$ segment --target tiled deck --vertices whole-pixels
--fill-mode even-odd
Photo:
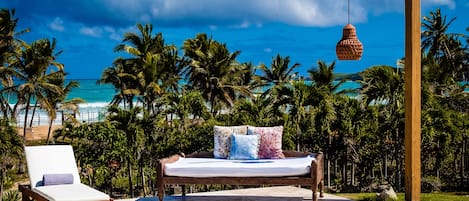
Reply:
[[[296,187],[292,186],[278,186],[276,187],[254,188],[233,190],[210,192],[188,194],[184,197],[180,196],[165,196],[164,200],[167,201],[236,201],[308,201],[312,200],[312,194],[310,190]],[[325,197],[318,199],[324,201],[350,201],[349,199],[336,196],[329,194],[325,194]],[[158,197],[146,197],[148,198],[143,198],[120,200],[121,201],[158,201]]]

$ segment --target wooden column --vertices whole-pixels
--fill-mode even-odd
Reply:
[[[420,15],[421,9],[420,0],[405,0],[405,26],[406,24],[405,33],[405,105],[405,182],[405,201],[416,201],[420,200],[421,170],[420,149],[421,141],[421,46],[421,22]]]

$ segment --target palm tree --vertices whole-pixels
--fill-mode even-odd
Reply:
[[[14,86],[14,77],[18,75],[17,69],[12,66],[12,62],[16,59],[21,47],[25,45],[25,43],[17,38],[16,37],[31,30],[26,29],[16,32],[16,26],[18,22],[18,18],[14,18],[15,10],[1,9],[0,12],[0,89],[0,108],[2,112],[5,117],[10,117],[10,119],[15,119],[16,113],[16,107],[12,108],[10,106],[10,95],[16,95],[16,90]]]
[[[129,188],[129,194],[133,197],[134,195],[133,184],[132,180],[133,176],[132,172],[133,168],[132,168],[136,161],[140,161],[144,147],[144,131],[142,127],[142,117],[138,115],[141,114],[142,110],[140,107],[136,107],[128,109],[122,109],[117,106],[111,106],[108,110],[109,116],[108,114],[107,119],[115,125],[116,129],[120,131],[125,134],[125,146],[129,149],[127,149],[120,155],[124,158],[127,165]]]
[[[3,68],[3,65],[11,55],[11,53],[15,53],[19,47],[24,42],[16,38],[14,38],[22,34],[30,31],[29,29],[25,29],[18,32],[16,32],[16,26],[18,22],[18,18],[14,18],[15,13],[15,9],[10,10],[4,8],[0,10],[0,62]]]
[[[177,93],[172,93],[166,94],[164,102],[167,107],[165,113],[166,114],[176,114],[176,115],[180,121],[179,129],[186,129],[187,125],[186,120],[192,115],[194,120],[198,117],[204,116],[208,112],[201,93],[198,91],[187,91],[183,90],[181,94]]]
[[[57,62],[56,59],[61,52],[55,53],[56,42],[54,38],[51,42],[47,39],[42,39],[33,42],[31,46],[27,46],[21,53],[20,58],[15,62],[14,66],[19,69],[20,74],[19,78],[22,82],[18,87],[19,94],[24,97],[25,103],[25,111],[23,136],[26,140],[26,131],[28,114],[30,107],[31,100],[35,100],[39,105],[46,110],[50,110],[51,105],[45,93],[49,92],[57,94],[63,94],[62,87],[49,83],[50,78],[62,73],[63,73],[63,64]],[[49,73],[51,66],[56,67],[57,72],[53,72]]]
[[[298,73],[294,71],[301,65],[299,63],[295,63],[290,66],[290,56],[283,57],[278,53],[277,56],[273,58],[271,64],[270,68],[262,64],[257,68],[261,71],[261,75],[255,76],[256,81],[257,83],[257,87],[268,87],[268,86],[272,87],[265,91],[265,93],[269,93],[276,90],[277,88],[289,83],[291,81],[297,77]]]
[[[178,83],[182,69],[185,64],[184,60],[180,58],[177,49],[174,45],[165,45],[163,37],[161,33],[153,34],[153,28],[151,24],[144,25],[138,24],[137,27],[139,31],[138,33],[129,32],[124,35],[123,43],[115,47],[115,52],[125,52],[131,55],[131,58],[124,59],[120,58],[116,59],[113,67],[107,68],[103,74],[100,83],[110,83],[114,85],[119,93],[114,97],[113,104],[117,104],[122,102],[132,108],[135,96],[151,113],[156,113],[154,106],[155,101],[162,97],[163,94],[171,90],[177,90]]]
[[[424,30],[422,33],[422,50],[428,51],[429,53],[437,58],[441,58],[443,52],[445,52],[448,47],[447,41],[449,36],[454,36],[459,34],[447,33],[449,26],[454,22],[456,18],[452,18],[448,23],[446,20],[446,16],[442,17],[441,12],[439,8],[434,12],[430,12],[430,16],[424,16],[422,25]]]
[[[187,61],[181,58],[178,53],[177,48],[173,45],[165,46],[165,47],[162,53],[148,55],[144,60],[143,67],[146,71],[137,75],[141,84],[143,93],[141,97],[141,102],[146,106],[148,111],[151,111],[151,115],[157,113],[155,106],[158,103],[157,100],[162,98],[166,93],[179,91],[179,81],[181,77],[183,67],[186,65]]]
[[[115,60],[114,65],[115,69],[106,69],[105,73],[103,73],[103,79],[101,79],[101,83],[112,83],[115,85],[119,83],[121,88],[116,88],[116,90],[121,90],[117,100],[124,100],[124,103],[128,103],[128,108],[133,108],[133,101],[135,96],[139,96],[145,91],[146,85],[153,85],[150,83],[154,80],[155,72],[155,62],[156,54],[162,53],[164,48],[164,41],[161,33],[152,36],[153,28],[151,24],[144,25],[138,24],[137,27],[140,33],[129,32],[125,33],[123,43],[116,46],[114,50],[117,52],[125,52],[131,55],[133,57],[127,59],[119,58]],[[117,76],[119,80],[107,80],[110,78],[105,76],[109,76],[114,75],[113,77]]]
[[[329,182],[331,161],[338,158],[333,158],[337,149],[334,145],[338,144],[336,140],[338,133],[338,128],[333,127],[337,120],[337,112],[335,106],[335,101],[339,99],[347,92],[347,90],[337,91],[346,81],[345,79],[341,80],[337,83],[333,83],[335,82],[334,78],[335,62],[333,62],[329,65],[322,61],[318,61],[318,68],[308,70],[309,77],[312,81],[311,94],[308,102],[313,107],[312,111],[313,125],[314,129],[317,134],[316,138],[320,138],[319,142],[328,145],[325,147],[327,166],[328,183]]]
[[[403,74],[398,74],[395,69],[389,66],[376,66],[365,70],[362,74],[363,79],[361,82],[362,87],[360,88],[363,100],[366,105],[373,105],[381,109],[379,118],[381,122],[380,130],[384,135],[382,138],[383,149],[385,170],[387,170],[387,160],[389,151],[393,151],[395,163],[398,167],[397,169],[396,184],[400,185],[400,172],[402,172],[402,164],[401,160],[403,151],[403,136],[404,130],[403,117],[404,113],[403,109],[404,97],[404,89]],[[388,175],[386,171],[384,175]]]
[[[232,106],[234,98],[239,89],[235,81],[234,77],[240,69],[240,65],[235,61],[240,52],[238,50],[231,54],[227,49],[226,44],[222,44],[216,41],[211,38],[207,38],[207,34],[199,34],[193,39],[189,39],[185,41],[183,47],[184,51],[184,55],[190,59],[190,63],[185,72],[186,77],[188,82],[188,86],[201,91],[206,101],[210,104],[210,108],[212,115],[215,115],[218,111],[224,105]]]
[[[283,112],[279,108],[277,103],[275,103],[273,99],[266,95],[262,94],[258,94],[250,98],[244,98],[238,99],[234,105],[232,112],[231,111],[233,124],[242,125],[240,124],[249,125],[268,126],[272,126],[281,124]]]
[[[75,98],[66,101],[67,96],[73,88],[79,87],[79,81],[71,81],[65,85],[65,73],[62,74],[58,74],[54,77],[49,77],[49,83],[53,84],[62,88],[62,94],[57,94],[52,91],[47,91],[46,96],[52,106],[47,110],[49,118],[49,124],[48,133],[46,141],[47,145],[49,142],[52,125],[57,115],[57,110],[64,110],[69,107],[74,112],[78,112],[78,104],[84,102],[84,100],[80,98]]]
[[[132,69],[132,65],[128,63],[125,59],[119,58],[113,62],[113,66],[106,68],[103,72],[101,78],[96,82],[99,84],[112,84],[115,89],[117,93],[113,98],[110,104],[114,105],[118,105],[123,102],[125,108],[128,104],[132,104],[130,102],[133,98],[132,94],[135,94],[135,91],[129,90],[131,83],[131,81],[135,79],[135,76],[133,76],[131,71]]]
[[[313,86],[305,84],[304,80],[291,81],[291,85],[284,85],[277,88],[279,96],[278,98],[281,105],[287,105],[288,109],[288,116],[289,120],[288,122],[292,124],[292,128],[295,132],[296,143],[297,147],[296,148],[298,152],[303,148],[302,144],[303,140],[303,131],[305,131],[311,127],[311,113],[312,113],[310,105],[312,104],[312,97],[315,90]]]
[[[334,79],[335,62],[333,62],[329,65],[328,65],[323,61],[318,61],[318,68],[316,69],[307,70],[311,79],[314,83],[313,84],[319,88],[324,89],[326,93],[331,94],[343,94],[349,91],[344,90],[338,91],[338,89],[348,80],[344,79],[338,81],[340,82],[334,84],[335,78]]]

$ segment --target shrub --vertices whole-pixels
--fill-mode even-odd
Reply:
[[[2,197],[2,200],[0,201],[20,201],[21,199],[20,195],[18,191],[9,191],[5,193],[4,193]]]
[[[437,177],[431,176],[427,176],[422,179],[421,186],[421,191],[424,193],[429,193],[437,191],[440,191],[442,186],[441,180]]]

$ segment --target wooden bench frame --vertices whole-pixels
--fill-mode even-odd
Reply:
[[[283,151],[286,158],[297,157],[302,157],[310,155],[314,156],[317,159],[312,161],[310,169],[310,173],[302,176],[274,177],[201,177],[186,177],[168,176],[164,174],[164,170],[165,164],[177,161],[180,157],[193,158],[213,158],[213,152],[207,152],[195,153],[185,156],[183,154],[179,155],[175,155],[165,158],[159,160],[157,170],[157,180],[158,196],[160,201],[163,201],[165,192],[165,184],[220,184],[243,185],[300,185],[311,186],[313,201],[318,201],[317,193],[318,187],[319,189],[320,197],[323,197],[324,185],[324,157],[322,152],[316,153],[289,151]]]
[[[38,193],[33,191],[28,183],[28,185],[21,185],[21,183],[18,187],[18,188],[22,195],[22,201],[33,201],[31,200],[40,201],[48,201],[48,199],[47,199]]]

